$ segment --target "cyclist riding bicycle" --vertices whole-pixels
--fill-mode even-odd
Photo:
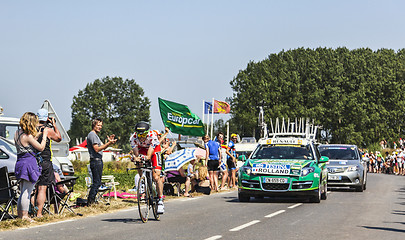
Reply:
[[[164,214],[163,193],[163,178],[161,178],[162,165],[160,141],[159,142],[158,131],[153,130],[149,130],[150,127],[148,123],[144,122],[138,122],[135,127],[135,131],[132,135],[130,139],[130,144],[132,148],[132,151],[135,156],[134,161],[139,161],[144,160],[151,161],[153,169],[152,177],[155,182],[157,186],[157,190],[159,198],[157,214]]]

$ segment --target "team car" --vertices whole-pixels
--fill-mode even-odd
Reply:
[[[271,134],[269,138],[259,140],[258,146],[244,164],[239,170],[238,189],[238,197],[240,202],[248,202],[250,197],[279,196],[292,196],[309,198],[311,202],[318,203],[327,198],[327,185],[328,173],[326,165],[328,158],[320,156],[314,136],[316,135],[316,128],[307,124],[307,128],[313,130],[310,132],[303,129],[295,132],[288,130]]]
[[[356,145],[334,144],[329,144],[327,145],[320,145],[318,148],[322,156],[326,156],[330,159],[327,165],[328,173],[328,181],[329,187],[346,187],[355,189],[358,192],[362,192],[366,190],[367,176],[367,170],[366,161],[361,158],[361,154],[358,149]]]

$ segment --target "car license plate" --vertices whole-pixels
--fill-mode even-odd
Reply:
[[[287,183],[288,181],[288,179],[286,178],[264,178],[265,181],[263,182],[268,183]]]
[[[329,175],[328,176],[328,180],[341,180],[341,176]]]

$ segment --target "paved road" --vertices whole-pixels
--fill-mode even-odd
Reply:
[[[363,193],[348,191],[331,191],[328,195],[328,199],[318,204],[308,203],[299,199],[253,199],[248,203],[241,203],[237,201],[237,191],[214,194],[210,196],[182,199],[178,199],[166,202],[166,212],[162,217],[160,222],[152,220],[145,224],[141,222],[136,208],[114,213],[82,218],[71,221],[19,230],[0,232],[0,239],[139,239],[312,239],[405,239],[405,177],[376,174],[369,174],[367,190]]]

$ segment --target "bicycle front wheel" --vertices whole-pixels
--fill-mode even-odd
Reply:
[[[145,175],[145,173],[139,180],[138,184],[137,193],[138,206],[139,214],[141,219],[144,223],[148,221],[149,212],[150,204],[151,204],[150,199],[150,192],[148,188],[147,179]]]
[[[158,221],[160,220],[160,216],[157,212],[159,198],[157,192],[157,187],[155,182],[153,180],[152,182],[152,188],[150,189],[152,194],[152,198],[153,204],[152,206],[153,214],[156,220]]]

